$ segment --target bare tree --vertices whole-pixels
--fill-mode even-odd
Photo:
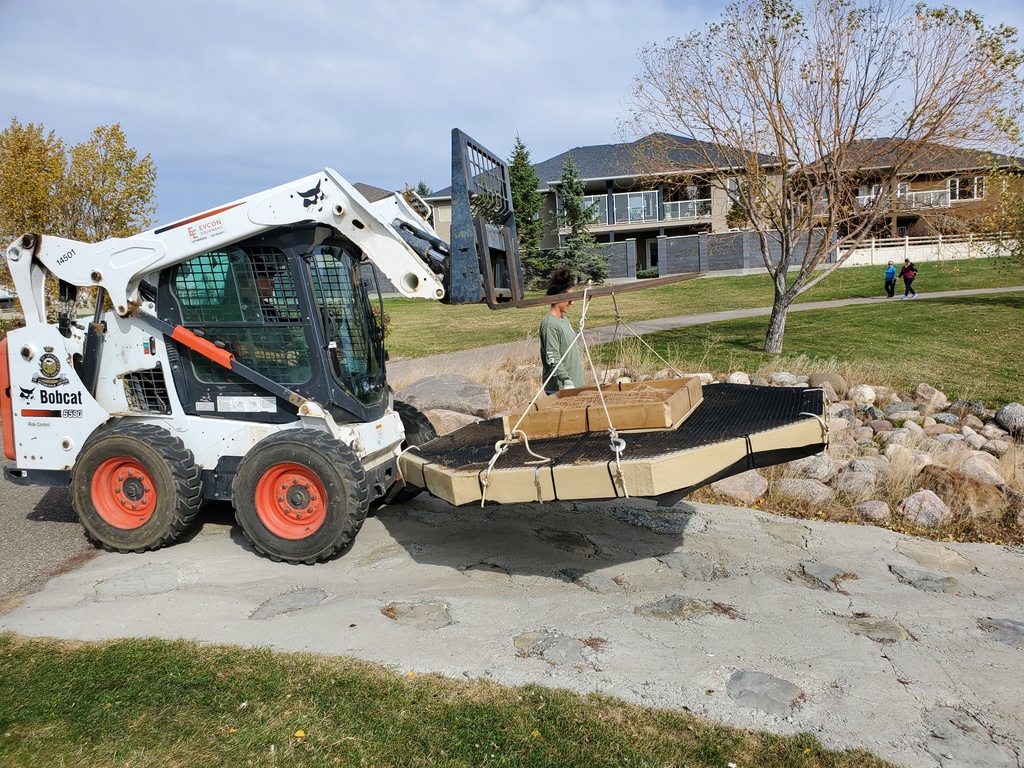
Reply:
[[[810,0],[802,5],[785,0],[745,0],[726,7],[720,21],[690,35],[645,47],[639,55],[643,70],[632,85],[628,133],[672,132],[698,139],[693,148],[704,153],[709,176],[729,191],[734,206],[759,237],[762,257],[774,284],[774,301],[764,347],[767,352],[781,352],[788,309],[795,298],[829,275],[884,219],[899,182],[938,147],[1005,149],[1018,141],[1021,112],[1021,59],[1015,30],[1004,26],[987,27],[975,12],[918,5],[910,9],[894,0]],[[877,193],[867,200],[857,200],[857,185],[869,178]],[[660,167],[665,158],[648,160]]]

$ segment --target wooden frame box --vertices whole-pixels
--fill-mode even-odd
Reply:
[[[667,380],[656,380],[563,390],[554,394],[541,397],[528,410],[502,416],[506,435],[519,422],[518,429],[531,438],[548,438],[587,432],[607,431],[611,427],[620,432],[635,430],[660,430],[676,428],[704,399],[698,376]],[[604,396],[610,424],[600,400],[599,390]]]

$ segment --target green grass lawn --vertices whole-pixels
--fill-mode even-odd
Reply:
[[[385,300],[385,310],[390,317],[389,352],[395,359],[426,356],[535,337],[545,307],[491,311],[483,305],[449,306],[427,301],[394,298]],[[591,328],[614,324],[616,302],[622,319],[629,322],[734,309],[771,306],[773,298],[771,283],[766,274],[737,277],[703,278],[616,296],[615,303],[609,296],[593,299],[587,314],[587,326]],[[937,262],[924,264],[914,287],[924,294],[939,291],[1024,285],[1024,265],[1009,265],[1001,259],[981,259],[970,261]],[[841,268],[816,287],[797,299],[797,303],[839,299],[883,296],[883,269],[879,267]],[[759,347],[763,344],[767,321],[765,316],[746,326],[750,344]],[[870,344],[873,331],[870,322],[860,332]],[[579,317],[578,302],[571,316],[575,324]],[[932,332],[946,333],[946,329],[933,328]],[[790,352],[788,334],[786,352]]]
[[[718,726],[685,712],[639,708],[604,696],[584,696],[538,686],[508,688],[484,681],[458,682],[434,675],[408,677],[382,667],[354,660],[145,639],[93,644],[21,639],[0,634],[0,765],[10,767],[210,768],[214,766],[518,766],[563,768],[687,766],[691,768],[724,768],[730,764],[751,768],[871,768],[888,765],[863,751],[835,752],[824,749],[812,735],[783,737]]]

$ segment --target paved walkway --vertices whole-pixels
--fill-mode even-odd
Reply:
[[[414,372],[420,376],[441,372],[450,372],[488,365],[515,356],[527,358],[539,356],[539,341],[533,339],[495,345],[441,355],[388,362],[389,376],[398,379],[408,379]],[[727,320],[770,315],[771,307],[754,308],[720,311],[634,322],[628,323],[639,335]],[[795,304],[791,306],[790,312],[817,310],[849,306],[903,301],[899,297],[892,299],[881,298],[856,298]],[[1024,291],[1024,286],[920,293],[917,301],[939,298]],[[615,328],[611,326],[586,329],[587,343],[602,343],[612,340]]]

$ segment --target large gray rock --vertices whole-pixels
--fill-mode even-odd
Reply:
[[[469,424],[481,421],[478,417],[467,414],[449,410],[441,409],[431,409],[424,412],[424,414],[431,423],[438,435],[442,435],[447,434]]]
[[[900,509],[904,516],[911,522],[928,527],[933,527],[944,524],[950,520],[951,514],[949,509],[939,496],[930,490],[920,490],[905,498],[900,504]]]
[[[840,375],[836,373],[812,373],[808,378],[808,387],[821,387],[825,383],[829,384],[837,396],[842,399],[846,396],[848,389],[848,385],[845,379]]]
[[[755,469],[712,483],[711,487],[715,492],[736,500],[748,506],[757,502],[767,491],[768,483]]]
[[[854,471],[849,468],[838,475],[833,485],[836,492],[856,501],[866,499],[874,493],[876,487],[877,477],[876,473],[864,471]]]
[[[990,454],[982,452],[973,452],[963,457],[955,468],[977,479],[996,486],[1001,486],[1005,484],[1005,480],[999,472],[999,460]]]
[[[945,409],[949,402],[947,397],[944,393],[925,383],[920,383],[915,391],[915,397],[924,409],[930,411]]]
[[[995,414],[995,419],[998,424],[1019,440],[1024,436],[1024,405],[1014,402],[999,409]]]
[[[417,381],[401,390],[398,394],[400,399],[423,411],[439,409],[464,413],[481,418],[487,418],[490,414],[492,402],[489,387],[458,374],[440,374],[426,377]]]
[[[815,504],[826,504],[834,500],[836,491],[818,480],[810,479],[798,479],[788,478],[775,481],[773,488],[774,492],[783,498]]]
[[[962,472],[934,465],[922,469],[918,481],[921,488],[932,490],[949,506],[965,509],[975,518],[1000,518],[1008,508],[1008,500],[1001,490],[994,485]]]
[[[824,483],[829,482],[836,474],[835,461],[825,452],[792,461],[787,464],[787,470],[794,478],[814,480]]]
[[[878,522],[883,522],[889,520],[891,516],[891,510],[886,502],[878,500],[870,500],[857,505],[853,510],[863,519]]]
[[[985,407],[981,401],[971,400],[957,399],[950,404],[947,408],[948,412],[952,413],[962,418],[969,414],[982,418],[985,414]]]
[[[885,407],[884,411],[883,411],[887,418],[891,417],[895,415],[917,410],[917,405],[912,401],[897,401]]]
[[[860,384],[848,390],[847,395],[848,399],[852,401],[855,405],[862,406],[869,406],[874,404],[876,400],[876,394],[874,389],[868,385]]]

